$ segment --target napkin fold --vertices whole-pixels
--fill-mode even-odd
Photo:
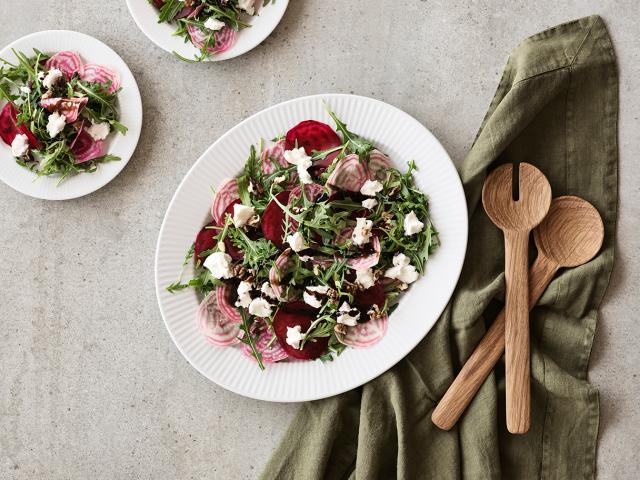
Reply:
[[[262,474],[263,479],[303,479],[544,478],[594,478],[599,415],[598,392],[586,379],[599,306],[608,284],[613,264],[617,197],[617,155],[618,80],[614,49],[602,19],[595,15],[557,26],[524,40],[511,54],[491,105],[461,171],[469,207],[470,229],[467,257],[455,294],[432,331],[406,358],[384,374],[360,388],[335,397],[304,404]],[[560,272],[531,313],[532,427],[526,435],[510,435],[505,427],[504,364],[500,362],[455,428],[446,433],[431,423],[431,412],[485,332],[493,316],[482,314],[495,299],[504,300],[504,250],[502,234],[485,215],[480,201],[482,185],[489,169],[503,162],[527,161],[546,173],[555,195],[577,195],[591,202],[604,218],[605,238],[601,254],[584,266]]]

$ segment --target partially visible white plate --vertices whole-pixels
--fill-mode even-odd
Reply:
[[[219,138],[197,161],[180,184],[167,210],[158,239],[155,270],[156,290],[161,312],[171,337],[186,359],[206,377],[225,388],[242,395],[262,400],[285,402],[312,400],[331,396],[358,387],[389,369],[411,351],[430,330],[449,301],[460,274],[466,250],[468,226],[466,202],[459,176],[448,155],[436,138],[418,121],[397,108],[377,100],[353,95],[327,94],[300,98],[276,105],[248,118]],[[402,169],[412,158],[418,167],[415,177],[418,186],[429,195],[433,221],[440,234],[442,245],[427,263],[427,275],[412,285],[390,318],[388,333],[378,344],[366,349],[348,349],[333,362],[298,362],[270,364],[263,372],[236,347],[217,347],[209,344],[199,332],[195,318],[198,302],[197,294],[190,289],[171,294],[164,289],[177,279],[185,253],[208,218],[212,199],[211,186],[218,187],[224,179],[237,176],[244,165],[250,145],[285,132],[299,122],[309,118],[333,124],[323,105],[323,100],[347,124],[350,130],[372,141]]]
[[[49,200],[64,200],[84,196],[104,186],[119,174],[126,165],[133,154],[139,139],[142,123],[142,105],[140,93],[134,77],[126,64],[118,54],[102,42],[88,35],[79,32],[60,30],[50,30],[30,34],[15,41],[0,51],[0,57],[12,62],[15,58],[11,48],[30,56],[35,48],[45,53],[53,53],[64,50],[71,50],[77,52],[85,63],[94,63],[104,65],[120,73],[122,89],[118,96],[118,107],[120,114],[120,122],[128,128],[126,135],[111,134],[107,142],[108,153],[121,157],[121,160],[98,165],[97,171],[70,176],[57,186],[59,176],[39,177],[16,163],[9,146],[0,140],[0,180],[21,193],[34,197]]]
[[[126,0],[130,12],[138,26],[147,37],[158,46],[168,52],[175,52],[183,57],[191,59],[200,54],[200,50],[189,42],[185,43],[183,38],[174,35],[175,25],[167,23],[158,23],[158,9],[147,0]],[[275,4],[271,3],[265,7],[261,7],[257,16],[247,16],[243,19],[251,26],[241,30],[238,35],[237,42],[229,50],[211,56],[206,60],[213,61],[221,61],[237,57],[253,49],[265,40],[280,22],[288,6],[289,0],[276,0]]]

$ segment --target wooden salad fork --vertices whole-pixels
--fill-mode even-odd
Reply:
[[[486,212],[494,224],[503,231],[505,240],[505,364],[507,429],[512,433],[526,433],[530,425],[530,375],[529,314],[528,249],[530,232],[545,218],[551,203],[551,187],[545,176],[535,166],[521,162],[516,168],[511,164],[502,165],[493,171],[485,181],[482,193],[482,200]]]
[[[587,201],[574,196],[564,196],[554,199],[547,215],[543,221],[534,231],[534,239],[538,252],[529,274],[529,309],[533,308],[557,272],[562,268],[572,268],[585,264],[594,258],[601,248],[604,237],[604,226],[601,218],[596,209]],[[455,425],[505,350],[505,311],[502,310],[463,367],[435,409],[432,415],[432,422],[441,429],[448,430]]]

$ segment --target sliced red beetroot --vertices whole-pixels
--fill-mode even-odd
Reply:
[[[362,163],[357,155],[351,154],[340,160],[329,176],[326,183],[330,186],[339,190],[343,190],[353,192],[358,192],[369,176],[366,166]]]
[[[315,359],[326,353],[328,347],[329,337],[316,338],[305,342],[303,349],[295,349],[286,342],[287,336],[287,328],[293,328],[300,326],[302,332],[306,332],[315,318],[315,316],[307,313],[294,312],[290,309],[280,308],[274,318],[273,327],[280,344],[287,354],[291,357],[303,360],[310,360]]]
[[[356,270],[365,270],[374,266],[378,264],[380,258],[381,252],[381,244],[378,236],[373,236],[371,240],[371,244],[373,248],[373,252],[369,253],[365,255],[347,260],[347,264]]]
[[[215,222],[211,222],[201,230],[198,234],[195,241],[194,248],[194,260],[197,261],[204,262],[205,258],[202,253],[212,249],[216,246],[217,242],[214,236],[218,235],[219,231],[208,227],[212,227],[216,225]]]
[[[375,180],[384,181],[387,176],[387,170],[392,167],[392,163],[388,156],[381,152],[375,149],[370,152],[368,164],[368,168],[369,176],[371,180]]]
[[[95,141],[87,131],[83,128],[81,128],[73,142],[73,147],[71,150],[75,157],[75,163],[78,164],[86,162],[97,158],[103,155],[104,145],[104,141]]]
[[[341,151],[339,150],[329,154],[323,159],[316,161],[309,170],[312,175],[317,175],[321,173],[328,168],[339,155],[340,155]]]
[[[178,19],[185,18],[192,14],[195,9],[194,7],[186,6],[185,5],[178,13],[175,17],[175,19]]]
[[[153,0],[154,5],[159,9],[164,5],[165,1],[166,0]]]
[[[117,72],[101,65],[93,64],[86,64],[80,76],[82,80],[91,83],[99,83],[109,87],[107,92],[114,93],[120,88],[120,77]]]
[[[212,205],[212,215],[215,221],[219,224],[223,224],[225,211],[232,202],[239,199],[238,188],[236,179],[230,179],[223,182],[218,189],[214,197]]]
[[[224,239],[225,251],[235,260],[242,260],[244,257],[244,252],[234,245],[229,236],[226,236]],[[240,199],[236,199],[228,206],[224,213],[222,218],[224,219],[227,214],[233,217],[234,210],[234,206],[241,203]],[[221,225],[224,223],[222,221]]]
[[[17,134],[23,134],[27,136],[31,148],[38,149],[40,148],[41,144],[25,124],[17,125],[17,119],[18,111],[12,103],[6,103],[0,113],[0,136],[5,143],[10,146],[15,138]]]
[[[61,51],[49,58],[45,64],[45,67],[49,70],[56,68],[60,70],[68,80],[71,79],[76,72],[82,77],[84,70],[83,62],[78,54],[72,51]]]
[[[354,295],[354,306],[362,309],[367,310],[376,304],[381,309],[384,305],[386,297],[383,284],[378,282],[368,289],[357,291]]]
[[[305,184],[305,198],[309,201],[313,203],[321,196],[325,189],[320,185],[315,183],[311,183],[309,184]],[[291,191],[288,202],[289,205],[293,205],[297,203],[300,198],[302,190],[299,185],[294,188]]]
[[[206,48],[209,53],[221,53],[231,48],[235,43],[237,39],[237,32],[228,26],[225,26],[220,30],[213,33],[215,40],[214,45]],[[205,32],[195,25],[189,24],[187,26],[187,30],[190,36],[192,43],[199,49],[201,49],[208,43],[212,32]]]
[[[198,309],[196,316],[197,323],[200,330],[208,342],[220,346],[228,346],[239,342],[242,332],[239,327],[240,323],[229,319],[221,310],[218,304],[216,292],[211,292],[203,301]]]
[[[41,106],[50,112],[56,111],[65,116],[67,124],[75,122],[78,118],[80,111],[85,107],[88,102],[88,97],[61,98],[56,97],[54,98],[49,98],[41,100]]]
[[[354,348],[367,348],[379,342],[385,336],[388,326],[388,316],[384,315],[363,323],[359,323],[353,327],[347,327],[347,332],[345,335],[336,332],[336,337],[341,343]]]
[[[300,123],[288,131],[286,135],[286,149],[290,150],[297,147],[304,147],[305,151],[308,155],[312,155],[314,151],[322,151],[337,147],[342,145],[342,140],[330,126],[324,123],[313,120],[308,120]]]
[[[232,322],[240,323],[242,320],[240,313],[234,305],[236,295],[231,284],[225,283],[217,287],[216,292],[217,305],[224,315]]]
[[[264,237],[274,243],[278,248],[282,249],[284,246],[284,223],[285,213],[275,201],[271,199],[271,201],[264,210],[261,220],[261,227]],[[290,191],[283,191],[274,196],[281,204],[286,205],[289,199]]]
[[[275,363],[287,359],[289,356],[276,339],[274,339],[274,335],[271,329],[263,323],[260,328],[258,337],[255,343],[256,349],[261,355],[263,363]],[[255,360],[251,347],[247,344],[243,344],[242,347],[244,353],[250,358]]]
[[[262,165],[261,163],[262,172],[266,174],[270,174],[276,171],[276,168],[274,162],[283,167],[287,167],[288,164],[284,157],[285,145],[285,140],[280,140],[267,147],[262,151],[261,156]]]
[[[283,290],[282,286],[282,281],[289,272],[293,265],[291,258],[292,251],[289,247],[277,258],[269,272],[269,282],[277,298],[282,298]]]

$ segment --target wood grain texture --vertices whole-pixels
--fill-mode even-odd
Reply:
[[[527,260],[529,234],[547,215],[551,202],[551,187],[545,176],[536,167],[522,162],[518,167],[518,176],[514,179],[516,172],[511,164],[502,165],[492,172],[485,181],[482,194],[484,208],[491,219],[503,232],[505,237],[505,276],[506,296],[505,319],[505,359],[507,428],[512,433],[526,433],[530,425],[530,362],[528,304],[529,294]],[[513,192],[513,185],[519,190]]]
[[[547,216],[534,232],[534,238],[538,251],[538,255],[529,272],[529,306],[530,310],[536,304],[559,269],[575,267],[591,260],[600,249],[604,238],[604,227],[598,212],[591,204],[577,197],[566,196],[554,199]],[[501,310],[490,328],[471,355],[433,412],[432,420],[435,425],[444,430],[449,430],[456,424],[493,368],[500,358],[505,348],[505,311]]]

